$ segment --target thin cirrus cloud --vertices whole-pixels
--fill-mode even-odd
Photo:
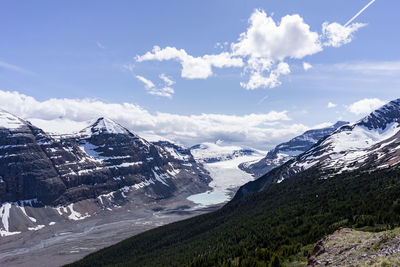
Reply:
[[[28,75],[34,75],[36,74],[31,71],[27,70],[23,68],[3,61],[0,61],[0,69],[5,69],[11,71],[17,72]]]
[[[136,78],[143,83],[148,93],[152,95],[155,95],[163,97],[171,98],[174,93],[174,89],[169,86],[172,86],[175,82],[173,81],[164,74],[162,74],[158,77],[164,82],[164,86],[157,86],[150,80],[142,76],[136,74]]]
[[[98,100],[88,99],[62,99],[56,98],[40,101],[32,97],[16,92],[0,91],[0,104],[3,109],[23,118],[30,120],[33,124],[48,131],[63,133],[80,130],[86,126],[89,121],[101,117],[107,117],[136,132],[144,137],[149,137],[161,139],[168,139],[189,146],[202,142],[213,142],[217,140],[223,140],[227,143],[234,143],[257,148],[265,149],[275,144],[289,139],[309,129],[310,128],[302,124],[292,123],[287,111],[269,111],[269,113],[237,115],[211,114],[185,115],[158,112],[152,113],[138,105],[127,103],[106,103]]]
[[[249,25],[246,31],[240,34],[238,40],[230,44],[230,49],[219,54],[205,55],[196,57],[189,54],[183,49],[178,49],[170,46],[163,48],[155,45],[151,51],[135,57],[137,62],[151,61],[155,60],[159,61],[174,60],[181,64],[181,77],[188,79],[205,79],[213,75],[213,68],[240,68],[244,77],[247,77],[247,81],[242,81],[239,85],[248,90],[253,90],[261,87],[268,88],[273,88],[281,85],[280,76],[288,75],[291,71],[287,60],[300,60],[307,56],[311,56],[324,50],[324,47],[340,47],[352,41],[356,31],[366,25],[361,23],[354,23],[344,26],[338,23],[323,22],[321,33],[313,31],[300,15],[296,14],[283,16],[280,21],[276,21],[262,10],[256,9],[249,18]],[[304,64],[304,70],[310,69],[311,65]]]
[[[384,105],[386,102],[377,98],[366,98],[359,101],[355,102],[347,107],[347,110],[352,113],[358,115],[366,115]]]
[[[376,61],[372,62],[347,62],[333,65],[327,68],[342,71],[348,71],[360,73],[364,74],[368,74],[391,75],[398,75],[400,72],[400,61]]]

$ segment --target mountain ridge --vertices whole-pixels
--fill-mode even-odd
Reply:
[[[343,125],[328,135],[321,139],[308,150],[256,180],[242,186],[238,191],[234,198],[236,200],[250,193],[260,191],[264,189],[273,183],[279,183],[286,179],[291,177],[296,174],[311,168],[318,169],[324,173],[324,177],[327,178],[339,173],[361,169],[370,170],[395,166],[400,162],[400,99],[397,99],[372,112],[368,115],[356,122],[351,124]]]
[[[322,138],[334,131],[338,128],[349,123],[344,121],[338,121],[333,125],[328,127],[316,129],[311,129],[296,137],[295,137],[288,141],[277,145],[274,149],[270,150],[264,158],[256,162],[252,162],[242,163],[239,167],[243,170],[247,172],[252,174],[256,178],[258,178],[275,168],[303,153],[309,149]]]
[[[186,158],[177,158],[161,144],[155,145],[143,139],[112,120],[105,118],[100,118],[90,125],[76,134],[54,137],[29,123],[3,110],[0,114],[0,146],[3,150],[0,159],[0,182],[1,202],[35,199],[46,205],[53,204],[66,204],[88,198],[95,198],[99,195],[116,190],[125,186],[146,185],[141,187],[147,195],[159,198],[169,197],[179,191],[180,180],[185,186],[185,190],[190,190],[189,181],[193,181],[193,192],[205,191],[210,178],[205,170],[195,162],[189,150]],[[17,180],[13,177],[21,174],[21,178]],[[19,165],[13,169],[9,166]]]

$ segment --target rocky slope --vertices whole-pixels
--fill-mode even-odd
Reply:
[[[400,162],[400,98],[385,105],[359,121],[355,123],[341,126],[332,133],[318,141],[314,146],[294,159],[287,162],[280,167],[271,171],[257,180],[249,183],[240,188],[234,199],[240,198],[249,193],[261,191],[272,183],[279,183],[286,179],[291,177],[296,174],[309,169],[314,169],[319,171],[323,178],[328,178],[341,173],[357,170],[373,171],[373,170],[389,168],[398,166]]]
[[[313,250],[313,254],[308,261],[308,266],[400,266],[400,229],[397,228],[393,230],[375,233],[358,231],[347,228],[343,228],[325,237],[316,243]]]
[[[322,138],[330,134],[339,127],[348,123],[349,122],[339,121],[333,125],[329,127],[319,129],[315,129],[307,131],[301,135],[294,138],[287,142],[279,144],[275,148],[268,152],[266,156],[262,159],[258,161],[254,162],[250,162],[242,163],[239,167],[243,170],[251,174],[256,178],[257,178],[265,174],[271,170],[281,165],[290,160],[303,153],[309,149]]]

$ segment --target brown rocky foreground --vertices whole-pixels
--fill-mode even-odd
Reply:
[[[349,228],[344,228],[338,230],[332,234],[325,237],[316,243],[313,250],[313,254],[308,261],[308,266],[400,266],[400,227],[392,230],[374,233],[370,232],[357,231]]]

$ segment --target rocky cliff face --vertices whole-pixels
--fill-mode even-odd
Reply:
[[[137,190],[154,199],[165,198],[184,192],[195,193],[205,191],[211,179],[206,171],[195,162],[189,151],[169,143],[150,143],[113,121],[105,118],[101,118],[91,125],[75,135],[65,136],[51,136],[26,121],[1,110],[0,115],[0,203],[7,202],[14,202],[20,200],[36,199],[36,203],[49,205],[66,204],[94,197],[124,188],[128,190]]]

